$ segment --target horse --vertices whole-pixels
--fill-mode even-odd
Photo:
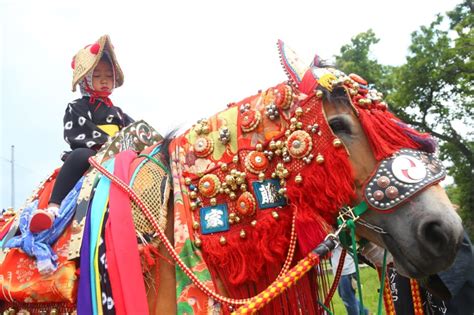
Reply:
[[[389,250],[399,273],[407,277],[420,279],[448,268],[452,263],[462,238],[461,221],[439,183],[446,173],[435,154],[436,146],[430,136],[416,131],[393,116],[379,93],[370,88],[363,78],[354,74],[347,75],[322,63],[317,56],[309,66],[280,40],[278,46],[282,64],[289,80],[236,103],[229,104],[227,109],[207,119],[200,120],[184,134],[146,148],[135,159],[117,154],[115,164],[133,161],[129,171],[135,180],[145,182],[142,192],[159,195],[156,221],[146,208],[154,208],[134,197],[131,202],[134,215],[143,210],[146,224],[139,236],[156,251],[145,255],[152,260],[146,271],[153,286],[121,287],[122,293],[141,297],[117,306],[131,313],[140,304],[147,304],[147,312],[155,314],[194,313],[227,313],[248,302],[250,298],[284,275],[295,262],[309,253],[333,230],[341,208],[355,218],[356,235]],[[321,279],[322,268],[315,268],[289,289],[260,311],[265,314],[279,313],[290,314],[300,312],[311,314],[323,314],[324,308],[320,304],[324,289]],[[84,226],[86,210],[71,223],[79,236]],[[97,171],[108,173],[99,163],[93,163],[95,173],[87,183],[88,193],[92,191]],[[147,172],[136,172],[139,167],[152,166],[160,173],[158,182]],[[135,193],[127,187],[127,177],[115,181],[130,197]],[[352,209],[364,203],[368,209],[355,217]],[[140,257],[137,248],[130,250],[130,256]],[[89,201],[87,197],[81,208],[87,210]],[[105,150],[102,157],[113,156]],[[183,266],[196,276],[183,271]],[[78,250],[71,258],[79,258]],[[168,197],[171,184],[174,192]]]

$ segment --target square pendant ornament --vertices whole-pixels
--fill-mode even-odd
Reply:
[[[280,183],[278,179],[270,179],[262,181],[256,181],[252,183],[254,190],[254,192],[257,198],[258,204],[260,209],[275,208],[273,207],[283,206],[287,205],[286,199],[281,195],[277,192],[281,189]]]
[[[204,207],[200,209],[200,218],[201,232],[203,235],[212,233],[225,231],[229,230],[229,216],[228,209],[226,204],[219,204],[215,206]]]

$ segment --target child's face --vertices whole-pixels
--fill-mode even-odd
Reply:
[[[111,92],[113,88],[114,84],[113,72],[110,63],[104,60],[100,60],[93,72],[92,80],[93,90],[100,92]]]

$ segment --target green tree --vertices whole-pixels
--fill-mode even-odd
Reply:
[[[394,67],[381,65],[370,55],[370,47],[379,42],[379,40],[371,28],[367,32],[360,33],[351,39],[351,43],[341,47],[340,51],[340,55],[335,56],[336,62],[336,67],[347,74],[352,73],[360,74],[370,83],[376,84],[378,89],[387,93],[391,91],[393,86],[390,77],[390,75]]]
[[[474,240],[474,153],[473,89],[474,67],[473,59],[474,43],[473,25],[474,21],[473,6],[470,1],[465,1],[446,14],[450,26],[443,30],[443,21],[447,18],[440,15],[428,26],[424,26],[412,34],[412,41],[405,64],[399,67],[392,67],[379,64],[370,54],[370,48],[379,41],[372,30],[359,34],[352,39],[350,44],[342,46],[340,55],[336,57],[336,66],[347,73],[355,72],[361,75],[370,83],[374,83],[378,89],[388,94],[387,100],[395,114],[421,131],[429,132],[439,140],[441,157],[450,162],[449,173],[454,179],[455,184],[447,190],[452,200],[458,205],[466,227]]]
[[[422,130],[430,133],[439,139],[441,157],[450,161],[449,173],[454,179],[456,188],[449,190],[456,194],[451,196],[457,202],[466,227],[474,238],[474,147],[473,136],[474,124],[473,91],[474,65],[472,52],[474,47],[474,32],[472,27],[474,22],[473,7],[469,0],[456,6],[454,10],[447,13],[449,21],[449,28],[444,30],[442,26],[445,18],[441,14],[428,26],[424,26],[412,34],[412,42],[406,64],[394,70],[392,77],[394,88],[388,100],[396,114],[404,120]]]

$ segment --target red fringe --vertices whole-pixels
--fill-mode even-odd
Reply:
[[[304,181],[300,184],[288,183],[287,188],[288,199],[298,208],[296,220],[296,229],[298,237],[298,243],[303,255],[314,249],[324,238],[331,229],[330,224],[335,224],[335,219],[340,208],[345,205],[350,204],[355,197],[353,182],[353,173],[346,152],[343,148],[336,149],[331,146],[327,148],[324,154],[325,160],[323,164],[317,164],[315,161],[301,171],[301,175]]]
[[[373,151],[375,159],[379,161],[390,156],[397,151],[403,148],[421,149],[424,146],[410,138],[409,134],[416,135],[421,138],[428,138],[430,135],[422,134],[413,129],[405,127],[405,128],[398,124],[399,119],[389,112],[375,109],[369,110],[361,110],[359,112],[359,118]]]
[[[285,259],[289,245],[291,226],[291,215],[290,211],[279,211],[279,219],[280,224],[275,224],[275,220],[272,216],[270,212],[261,212],[257,219],[257,225],[252,228],[246,229],[247,237],[244,239],[240,238],[240,229],[231,229],[226,236],[227,245],[221,245],[219,241],[219,235],[207,235],[203,236],[203,253],[205,260],[209,266],[213,266],[219,276],[227,285],[231,292],[233,287],[237,287],[245,283],[253,282],[256,283],[262,281],[261,276],[268,273],[271,266],[280,266]]]

